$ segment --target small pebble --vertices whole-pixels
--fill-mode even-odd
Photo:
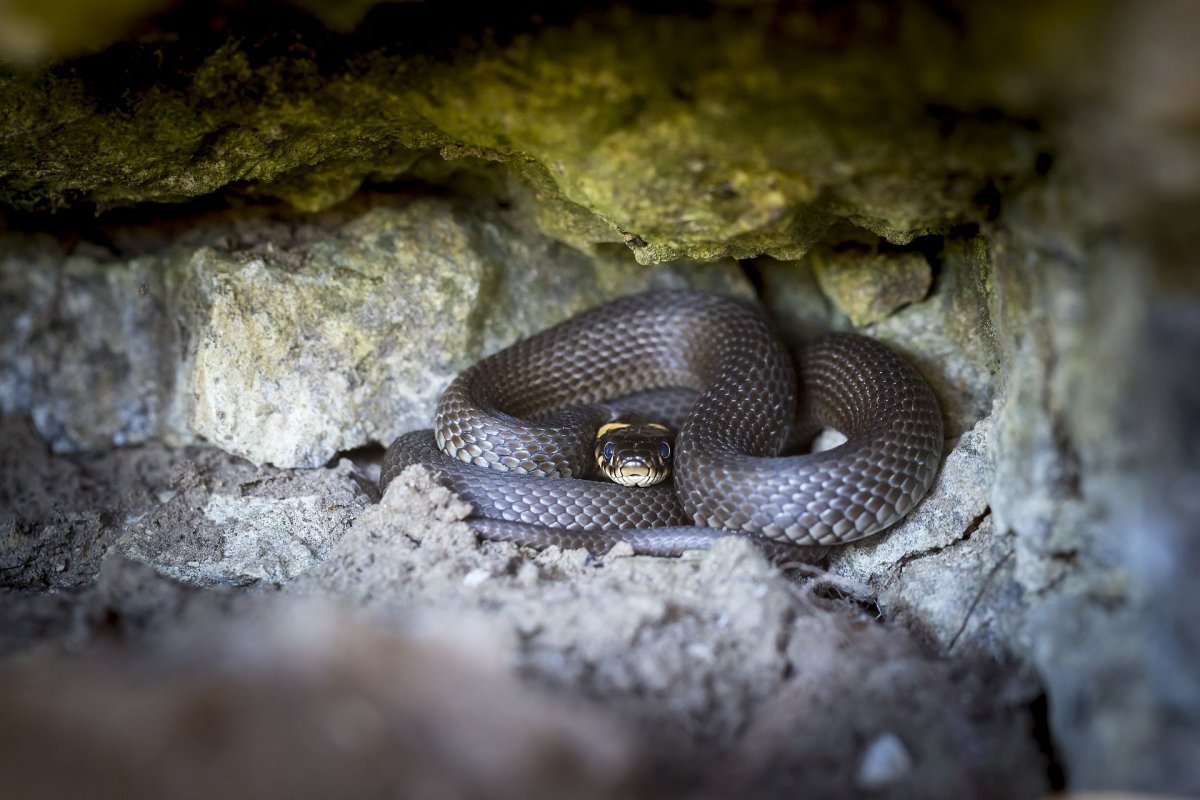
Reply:
[[[524,562],[518,570],[516,578],[519,585],[529,588],[537,585],[540,577],[540,572],[537,566],[530,562]]]
[[[467,588],[474,588],[480,585],[491,577],[491,573],[487,569],[477,568],[465,575],[462,581],[463,585]]]
[[[911,757],[902,741],[894,733],[886,732],[873,740],[867,747],[860,760],[856,777],[858,787],[864,789],[875,789],[890,785],[910,772],[913,766]]]

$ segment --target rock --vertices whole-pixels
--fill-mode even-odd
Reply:
[[[947,240],[939,256],[939,268],[933,293],[925,300],[902,309],[884,319],[863,328],[862,332],[889,344],[913,363],[932,386],[942,408],[947,439],[963,434],[991,412],[1000,379],[1002,361],[991,311],[994,300],[991,274],[992,266],[987,243],[979,237],[965,240]]]
[[[243,603],[239,619],[228,620],[215,603],[195,609],[188,625],[164,632],[156,642],[138,651],[103,648],[72,654],[46,652],[0,666],[0,764],[9,790],[22,797],[202,797],[246,795],[273,798],[321,798],[344,794],[361,797],[395,794],[512,798],[567,796],[584,798],[625,797],[642,767],[634,733],[614,723],[598,709],[521,683],[501,661],[485,630],[432,631],[413,624],[374,625],[327,601],[287,602]]]
[[[866,748],[860,761],[856,781],[857,785],[866,790],[876,790],[897,782],[905,776],[912,768],[912,760],[902,741],[892,732],[885,732],[874,739]]]
[[[421,180],[440,185],[456,183],[531,204],[548,232],[579,247],[626,242],[639,261],[802,256],[837,221],[848,221],[897,244],[983,215],[979,194],[1032,173],[1037,136],[1019,117],[975,113],[997,94],[1010,69],[970,49],[976,19],[994,52],[1037,59],[1025,25],[1041,21],[1037,13],[994,18],[974,13],[955,23],[914,2],[878,10],[879,17],[857,19],[853,10],[817,14],[718,7],[708,16],[641,14],[614,8],[571,16],[556,8],[551,25],[501,10],[464,19],[457,9],[382,7],[358,36],[334,37],[311,20],[282,9],[267,31],[252,17],[223,13],[219,31],[199,40],[194,26],[161,14],[156,38],[95,54],[79,69],[5,70],[0,81],[0,104],[11,111],[7,134],[0,142],[0,203],[42,211],[78,203],[103,207],[182,200],[224,191],[279,198],[306,212],[330,208],[352,196],[365,181]],[[372,33],[392,30],[391,48],[380,48]],[[124,74],[119,82],[88,81],[86,75]],[[464,33],[464,27],[498,31],[482,40]],[[130,14],[155,0],[131,0]],[[345,55],[331,62],[321,56],[332,49]]]
[[[1199,600],[1192,575],[1200,568],[1200,551],[1192,544],[1193,516],[1189,511],[1200,434],[1195,424],[1196,373],[1190,366],[1200,341],[1195,313],[1174,297],[1153,291],[1129,265],[1137,254],[1116,246],[1093,244],[1077,252],[1062,250],[1060,232],[1021,218],[1013,242],[1002,243],[998,291],[1005,300],[1000,325],[1012,367],[1005,399],[997,414],[995,436],[996,475],[991,502],[996,530],[1013,532],[1012,580],[1027,609],[1014,633],[1046,685],[1050,726],[1075,787],[1192,793],[1200,790],[1200,771],[1191,755],[1200,721],[1200,697],[1194,678],[1200,659],[1200,638],[1195,636],[1191,610]]]
[[[854,249],[846,250],[820,249],[809,256],[821,291],[848,317],[853,325],[861,326],[882,320],[900,308],[924,299],[932,283],[931,267],[920,252],[888,253]]]
[[[953,438],[967,431],[991,411],[1001,368],[1001,358],[990,311],[994,300],[991,284],[991,265],[986,242],[977,238],[968,240],[947,239],[937,257],[938,273],[932,292],[918,300],[860,327],[858,331],[883,341],[916,366],[935,391],[942,409],[947,436]],[[825,256],[815,254],[797,262],[780,262],[760,258],[753,267],[764,288],[764,302],[778,321],[782,334],[793,345],[830,330],[855,330],[855,322],[822,291],[816,264]],[[864,297],[873,297],[883,286],[876,284],[875,262],[864,256],[845,275]],[[859,249],[871,237],[842,228],[838,234],[847,237],[841,245]],[[910,252],[900,258],[914,264],[918,260],[928,268],[925,256]],[[885,302],[880,309],[894,305]]]
[[[289,580],[319,562],[366,504],[374,500],[374,481],[364,478],[345,459],[333,468],[307,471],[283,471],[254,465],[214,449],[170,449],[158,444],[117,450],[96,456],[50,456],[21,422],[8,418],[0,424],[0,437],[13,448],[0,461],[7,479],[0,486],[0,588],[76,591],[95,581],[102,558],[111,550],[146,563],[163,573],[193,585],[236,584]]]
[[[199,294],[190,389],[194,401],[189,430],[255,462],[287,466],[317,466],[339,452],[373,441],[387,444],[402,432],[430,426],[436,397],[457,373],[482,356],[605,299],[657,285],[706,285],[746,292],[745,283],[729,265],[648,274],[629,259],[592,259],[528,230],[517,229],[495,214],[467,214],[444,202],[422,200],[397,210],[378,209],[346,225],[330,238],[292,255],[302,262],[300,267],[268,258],[229,258],[213,251],[199,251],[188,266]]]
[[[733,264],[681,265],[649,273],[620,252],[590,257],[555,242],[486,207],[420,199],[400,207],[377,208],[289,242],[271,229],[215,230],[198,246],[180,245],[124,262],[77,255],[62,276],[47,265],[54,251],[44,243],[29,244],[0,261],[0,276],[11,304],[0,325],[0,408],[31,413],[41,433],[61,452],[162,439],[184,443],[202,438],[259,464],[316,467],[337,453],[430,425],[435,398],[456,373],[485,354],[603,300],[652,287],[692,287],[749,295],[749,284]]]
[[[46,239],[23,242],[16,239],[0,254],[0,411],[30,413],[40,434],[59,452],[145,442],[159,434],[169,406],[173,364],[177,358],[176,336],[161,292],[163,263],[160,259],[136,258],[116,265],[87,248],[70,257]]]
[[[172,487],[160,504],[125,521],[116,547],[123,555],[151,565],[160,573],[190,584],[245,584],[261,581],[278,583],[293,579],[321,561],[345,532],[352,521],[373,498],[370,483],[358,476],[354,467],[344,459],[330,469],[291,472],[257,467],[217,451],[204,451],[173,476]]]
[[[835,550],[831,555],[830,571],[866,588],[883,613],[924,631],[944,652],[979,653],[1004,661],[1020,650],[1015,640],[1019,620],[1029,611],[1013,581],[1014,569],[1012,534],[995,530],[989,505],[994,476],[991,436],[992,422],[989,417],[960,439],[944,460],[933,488],[912,514],[888,532]]]
[[[1200,437],[1196,411],[1200,390],[1195,354],[1200,351],[1200,295],[1191,221],[1200,216],[1200,152],[1193,134],[1200,119],[1200,97],[1180,83],[1200,67],[1200,54],[1187,32],[1200,25],[1200,9],[1189,2],[1169,2],[1159,6],[1132,5],[1122,17],[1121,47],[1109,50],[1095,71],[1108,96],[1079,119],[1046,185],[1009,202],[1004,229],[993,238],[996,326],[1009,376],[995,422],[996,477],[991,502],[996,529],[1013,532],[1015,581],[1028,605],[1016,639],[1046,685],[1048,725],[1072,789],[1191,795],[1200,794],[1200,763],[1194,757],[1200,734],[1200,638],[1194,616],[1200,600],[1200,551],[1195,534]]]

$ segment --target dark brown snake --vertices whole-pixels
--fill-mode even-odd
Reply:
[[[853,334],[830,334],[805,344],[793,363],[760,310],[731,298],[692,292],[657,292],[630,296],[601,305],[487,357],[457,377],[438,400],[434,430],[401,435],[387,450],[380,479],[381,491],[407,466],[421,463],[477,510],[470,522],[484,537],[541,547],[553,544],[602,552],[618,542],[628,541],[637,553],[665,556],[705,546],[730,533],[746,534],[775,552],[799,546],[841,544],[882,531],[906,516],[931,487],[943,446],[941,413],[930,387],[912,367],[879,342]],[[612,416],[601,401],[642,392],[683,387],[693,391],[694,405],[681,424],[674,450],[674,481],[643,489],[579,478],[587,469],[597,428]],[[824,425],[846,434],[846,443],[819,453],[778,456],[787,443],[808,437]]]

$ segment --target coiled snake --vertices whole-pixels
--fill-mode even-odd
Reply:
[[[424,464],[446,485],[474,505],[478,515],[468,521],[486,538],[605,551],[618,541],[629,541],[637,553],[666,555],[708,546],[719,537],[741,532],[770,548],[845,543],[884,530],[908,514],[931,486],[942,452],[942,420],[932,389],[912,367],[879,342],[853,334],[830,334],[805,344],[793,362],[760,311],[733,298],[675,290],[634,295],[601,305],[500,351],[459,374],[438,401],[434,430],[401,435],[387,450],[380,480],[381,491],[409,464]],[[660,396],[685,407],[673,453],[674,481],[649,487],[630,487],[576,477],[588,473],[596,432],[614,413],[600,402],[628,395],[634,408]],[[824,425],[846,434],[846,443],[818,453],[778,456],[788,444],[809,437]]]

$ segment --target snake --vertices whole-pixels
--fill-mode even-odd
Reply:
[[[624,541],[638,554],[669,555],[706,548],[727,535],[747,536],[773,555],[848,543],[886,530],[909,514],[932,486],[943,448],[943,420],[934,392],[919,372],[882,342],[854,333],[825,333],[788,352],[761,306],[732,297],[688,290],[642,292],[603,303],[485,357],[456,376],[437,401],[433,428],[400,435],[388,448],[381,467],[380,493],[407,467],[420,464],[475,509],[467,521],[484,538],[539,548],[555,545],[601,553]],[[678,429],[670,448],[671,479],[651,486],[629,486],[594,479],[597,431],[630,412],[674,418]],[[843,444],[817,452],[793,452],[825,427],[845,435]]]

